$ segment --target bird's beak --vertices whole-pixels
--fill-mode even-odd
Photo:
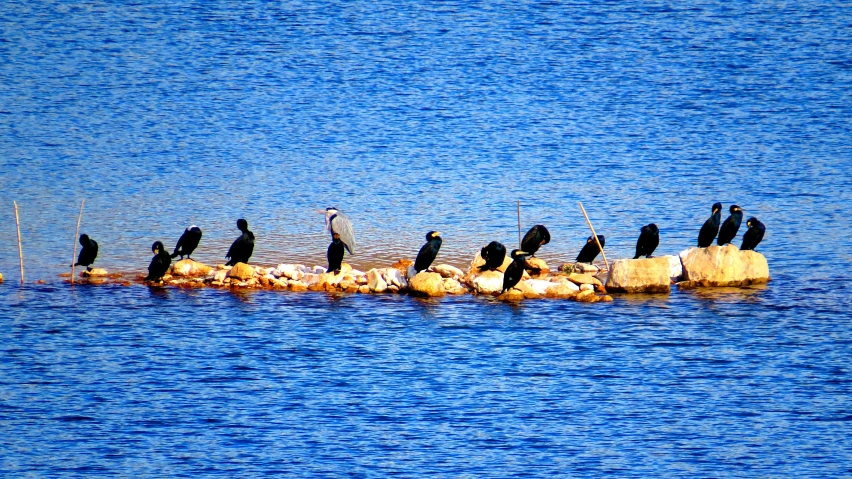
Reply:
[[[316,213],[321,214],[325,214],[326,212],[326,210],[315,210]]]
[[[530,253],[523,251],[519,251],[518,254],[521,255],[529,255]]]

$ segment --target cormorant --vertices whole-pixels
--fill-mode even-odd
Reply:
[[[89,238],[85,233],[79,236],[79,242],[82,247],[81,251],[79,253],[77,261],[73,266],[85,266],[87,270],[91,270],[91,264],[93,264],[98,254],[98,246],[97,242]]]
[[[191,254],[197,247],[202,237],[202,231],[196,225],[192,225],[186,229],[179,239],[173,252],[170,258],[176,258],[179,254],[182,261],[184,255],[190,258]]]
[[[740,250],[754,250],[758,244],[762,241],[765,233],[765,225],[755,217],[752,217],[747,220],[748,229],[743,237],[743,241]]]
[[[727,218],[720,228],[717,240],[717,244],[721,246],[731,242],[735,237],[740,227],[743,216],[743,210],[737,205],[732,205],[729,209],[731,215]]]
[[[152,259],[148,268],[149,274],[144,280],[147,281],[159,281],[166,274],[171,263],[171,258],[169,254],[165,249],[162,242],[157,241],[152,244],[152,251],[155,255]]]
[[[577,256],[576,262],[588,263],[592,263],[596,256],[600,253],[600,249],[595,241],[593,236],[589,236],[586,243]],[[596,235],[602,247],[605,247],[605,239],[604,235]]]
[[[345,247],[338,233],[333,233],[333,240],[328,247],[327,252],[328,265],[327,272],[332,272],[337,275],[341,270],[343,258],[345,253]]]
[[[442,244],[442,240],[439,232],[431,231],[425,235],[427,241],[420,249],[415,261],[414,267],[417,273],[418,273],[426,269],[432,264],[438,253]]]
[[[718,233],[721,221],[721,216],[722,204],[718,202],[713,204],[711,217],[704,223],[700,230],[698,238],[698,247],[706,247],[710,246]]]
[[[323,211],[319,212],[325,214],[326,229],[332,236],[336,233],[340,235],[340,239],[351,256],[353,255],[356,244],[354,230],[351,222],[347,216],[334,207],[330,207]]]
[[[550,234],[546,227],[542,225],[534,225],[525,235],[521,243],[521,249],[529,254],[527,255],[534,257],[536,253],[541,246],[550,242],[551,238]]]
[[[503,285],[501,293],[502,294],[514,287],[519,283],[523,275],[525,267],[525,257],[530,254],[522,250],[516,249],[511,252],[511,257],[513,258],[513,262],[506,268],[503,279]]]
[[[480,271],[494,270],[502,266],[506,255],[506,249],[504,245],[496,241],[492,241],[486,246],[481,249],[480,255],[485,260],[485,264],[480,266]]]
[[[243,233],[233,243],[226,256],[230,260],[225,264],[232,266],[239,262],[248,263],[253,251],[255,238],[254,234],[248,230],[248,222],[244,219],[237,219],[237,227]]]
[[[636,246],[636,253],[633,259],[637,259],[641,256],[645,256],[649,258],[659,244],[659,231],[657,225],[652,223],[642,227]]]

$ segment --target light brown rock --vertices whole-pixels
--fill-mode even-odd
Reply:
[[[214,272],[213,279],[214,282],[222,282],[227,278],[229,270],[218,270]]]
[[[374,268],[366,272],[367,280],[367,284],[370,290],[374,292],[379,293],[383,292],[387,289],[388,285],[383,278],[381,270]]]
[[[691,248],[680,253],[680,258],[683,265],[684,280],[697,284],[706,284],[712,286],[741,286],[764,283],[770,280],[768,264],[764,255],[755,251],[742,251],[732,244],[719,247],[715,245],[705,248]]]
[[[504,293],[500,294],[497,298],[504,301],[522,301],[525,297],[524,293],[516,288],[512,288]]]
[[[545,296],[549,298],[557,298],[562,299],[575,297],[578,293],[578,291],[568,286],[569,285],[576,287],[573,283],[567,282],[561,282],[559,283],[553,283],[547,290]]]
[[[358,288],[358,292],[364,294],[370,293],[370,287],[365,284],[366,285],[362,285]]]
[[[289,288],[291,291],[298,292],[303,292],[308,290],[308,286],[300,281],[293,280],[289,280],[288,282]]]
[[[444,288],[448,294],[458,295],[467,293],[467,289],[456,279],[452,278],[444,278],[443,283]]]
[[[606,286],[607,290],[614,292],[631,293],[667,293],[671,291],[670,282],[670,256],[659,256],[659,257],[636,259],[624,259],[613,261],[610,265],[610,271]]]
[[[502,272],[496,271],[487,271],[475,276],[470,283],[474,289],[479,294],[496,294],[500,293],[502,289],[503,279],[504,276]]]
[[[185,259],[175,262],[172,266],[172,274],[176,276],[187,277],[206,276],[213,269],[210,266],[190,259]]]
[[[409,283],[409,292],[413,295],[436,297],[442,296],[447,293],[443,285],[443,279],[439,273],[421,272],[414,276]]]
[[[80,275],[84,277],[104,277],[108,275],[108,273],[105,269],[101,268],[94,268],[91,270],[86,270],[82,271]]]
[[[587,284],[597,285],[602,284],[597,278],[588,274],[573,273],[568,276],[568,278],[570,281],[578,285]]]
[[[240,280],[246,280],[252,278],[254,275],[254,269],[249,265],[244,263],[238,262],[231,269],[228,273],[228,277],[233,278]]]
[[[581,302],[594,302],[598,301],[598,297],[593,291],[585,290],[587,291],[582,291],[575,297],[576,301]]]
[[[391,267],[398,270],[404,274],[407,272],[408,268],[414,265],[414,261],[407,259],[401,259],[394,263]]]
[[[546,262],[540,258],[532,257],[527,257],[525,263],[525,269],[530,272],[539,275],[548,274],[550,270]]]
[[[465,273],[461,270],[453,266],[445,264],[440,264],[433,267],[434,272],[440,273],[442,277],[447,278],[453,278],[457,279],[462,277]]]

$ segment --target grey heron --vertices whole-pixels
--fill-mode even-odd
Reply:
[[[354,255],[355,246],[356,246],[354,229],[350,220],[341,211],[334,207],[329,207],[324,211],[318,211],[318,213],[325,213],[325,218],[326,228],[333,238],[335,234],[339,235],[339,239],[343,244],[350,255]]]

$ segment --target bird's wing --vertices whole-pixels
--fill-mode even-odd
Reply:
[[[530,245],[535,239],[535,237],[537,233],[537,228],[533,227],[525,234],[521,242],[521,246],[523,249],[524,245]]]
[[[356,246],[354,230],[350,221],[344,214],[338,212],[331,220],[331,233],[337,233],[340,237],[340,239],[344,244],[350,255],[354,255],[355,246]]]

